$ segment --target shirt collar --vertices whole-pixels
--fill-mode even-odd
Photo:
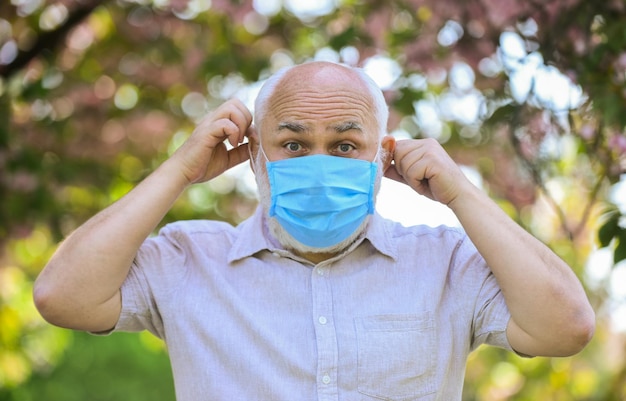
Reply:
[[[392,232],[393,222],[380,216],[376,211],[370,218],[370,221],[366,230],[365,237],[372,245],[376,249],[381,253],[395,260],[398,260],[398,248],[396,243],[392,239]]]
[[[286,251],[276,243],[266,226],[263,207],[259,206],[251,217],[239,224],[237,228],[238,234],[228,255],[228,262],[230,263],[253,255],[261,251],[266,250],[273,252],[285,253]],[[397,261],[398,252],[397,245],[392,241],[391,230],[392,222],[384,218],[377,213],[370,216],[370,220],[366,229],[364,236],[356,242],[360,243],[366,240],[379,252]],[[350,251],[356,248],[358,244],[353,244],[350,248]]]
[[[238,234],[234,241],[233,245],[228,254],[228,262],[230,263],[253,255],[263,250],[272,250],[275,248],[269,240],[270,236],[266,229],[263,216],[264,212],[262,207],[258,206],[254,214],[246,220],[239,224],[237,228]]]

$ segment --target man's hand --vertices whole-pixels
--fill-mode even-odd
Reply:
[[[231,99],[203,118],[187,141],[175,152],[170,161],[178,162],[182,173],[190,184],[206,181],[218,176],[228,169],[249,159],[248,145],[243,143],[245,137],[251,134],[252,115],[243,103],[236,99]],[[227,150],[225,139],[232,145],[233,149]]]
[[[447,205],[451,204],[468,185],[472,185],[457,165],[435,139],[421,139],[419,140],[402,140],[397,142],[393,156],[393,164],[385,172],[385,177],[407,184],[420,194]]]

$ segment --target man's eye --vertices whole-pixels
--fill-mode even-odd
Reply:
[[[341,144],[338,146],[338,150],[342,153],[347,153],[354,149],[354,146],[349,144]]]
[[[300,150],[301,150],[301,146],[299,143],[293,142],[289,142],[291,143],[286,144],[286,147],[289,151],[296,152]]]

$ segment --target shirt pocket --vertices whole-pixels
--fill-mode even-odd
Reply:
[[[436,392],[434,362],[435,358],[434,339],[435,334],[434,323],[430,313],[422,314],[401,314],[369,316],[355,319],[358,354],[358,389],[360,393],[383,400],[398,401],[415,400]]]

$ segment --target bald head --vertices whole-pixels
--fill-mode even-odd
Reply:
[[[272,109],[272,104],[280,102],[282,97],[289,96],[297,98],[300,93],[310,96],[312,94],[316,95],[321,102],[325,96],[335,93],[343,93],[358,100],[369,111],[376,122],[379,137],[385,135],[388,116],[388,109],[382,92],[375,82],[361,70],[339,64],[327,62],[310,62],[303,64],[284,68],[269,78],[260,91],[255,104],[255,123],[261,134],[263,130],[263,122]]]

